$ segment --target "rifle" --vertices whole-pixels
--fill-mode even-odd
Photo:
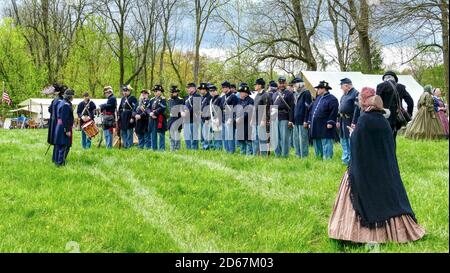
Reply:
[[[116,111],[116,121],[117,119],[116,124],[116,132],[118,136],[119,144],[119,149],[121,149],[122,143],[121,135],[120,130],[120,116],[117,110]]]
[[[104,132],[103,125],[103,114],[100,114],[101,120],[101,133],[98,145],[97,147],[100,148],[103,141],[103,136]]]
[[[44,156],[46,156],[51,146],[51,144],[49,144]]]

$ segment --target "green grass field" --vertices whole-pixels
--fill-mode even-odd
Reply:
[[[207,151],[192,152],[183,150],[177,153],[130,150],[110,150],[94,148],[88,151],[81,150],[79,131],[75,133],[74,146],[69,155],[67,167],[57,169],[51,162],[51,150],[46,157],[46,130],[0,130],[0,252],[68,252],[67,243],[73,241],[79,244],[81,252],[368,252],[365,245],[343,244],[327,238],[327,224],[345,167],[340,162],[341,148],[336,146],[334,160],[325,162],[312,158],[305,160],[295,159],[258,158]],[[426,237],[418,242],[406,244],[386,244],[380,246],[380,252],[449,252],[449,167],[448,142],[415,142],[398,138],[398,158],[403,180],[418,221],[427,231]]]

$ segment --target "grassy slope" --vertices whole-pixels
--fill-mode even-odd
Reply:
[[[94,148],[89,151],[82,151],[79,142],[80,135],[76,133],[75,146],[69,155],[68,164],[65,168],[56,168],[51,164],[50,153],[44,158],[46,131],[0,131],[0,252],[65,252],[66,243],[73,241],[79,242],[82,252],[314,252],[367,252],[365,246],[338,243],[327,238],[327,223],[344,169],[339,160],[341,149],[337,146],[335,158],[330,162],[324,162],[311,158],[307,160],[245,157],[217,152],[194,152],[182,151],[177,153],[130,150],[112,151]],[[448,142],[415,142],[399,138],[398,156],[403,179],[417,218],[429,233],[422,241],[401,245],[389,244],[380,246],[382,252],[449,252]]]

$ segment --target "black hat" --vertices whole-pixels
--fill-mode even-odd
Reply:
[[[170,93],[176,93],[180,92],[180,91],[176,85],[172,85],[170,89]]]
[[[227,87],[225,88],[230,88],[230,84],[231,85],[228,81],[225,81],[221,84],[222,88]]]
[[[296,77],[290,82],[293,84],[300,83],[304,82],[302,78],[300,77]]]
[[[216,86],[211,84],[211,85],[208,86],[209,91],[217,91],[217,87]]]
[[[277,88],[278,87],[277,83],[273,80],[271,80],[269,84],[270,88],[271,87]]]
[[[332,90],[332,88],[330,87],[328,82],[324,81],[320,81],[319,85],[313,88],[319,89],[321,88],[325,88],[327,90]]]
[[[83,95],[83,97],[89,97],[89,93],[88,92],[84,92]]]
[[[239,92],[244,92],[248,94],[251,94],[249,86],[245,83],[241,83],[240,85]]]
[[[128,85],[123,85],[122,88],[123,91],[130,91],[130,92],[134,89],[130,86],[132,85],[126,84]]]
[[[65,96],[74,96],[74,91],[71,89],[66,89],[64,93]]]
[[[383,81],[386,75],[387,76],[389,75],[394,77],[396,82],[398,83],[398,77],[395,72],[391,71],[387,71],[383,76]]]
[[[230,84],[230,88],[235,89],[236,89],[236,85],[234,84]]]
[[[341,80],[340,85],[347,84],[352,84],[352,81],[350,79],[346,78],[342,79]]]
[[[286,82],[286,77],[282,76],[280,77],[279,77],[278,81],[279,83],[283,83]]]
[[[199,87],[198,88],[198,89],[207,90],[208,88],[208,87],[207,83],[200,83]]]
[[[146,89],[142,89],[141,91],[141,95],[143,93],[149,94],[149,90]]]
[[[263,78],[260,78],[255,81],[255,85],[258,85],[265,86],[265,82]]]
[[[187,88],[191,88],[192,87],[196,88],[196,84],[192,82],[193,83],[188,83],[187,86]]]
[[[158,91],[164,92],[164,88],[160,85],[155,85],[152,90],[153,91],[155,92]]]

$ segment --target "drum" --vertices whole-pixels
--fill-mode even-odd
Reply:
[[[90,120],[90,121],[86,123],[82,126],[82,130],[86,133],[89,138],[92,138],[96,136],[99,132],[99,131],[94,121],[95,120]]]

